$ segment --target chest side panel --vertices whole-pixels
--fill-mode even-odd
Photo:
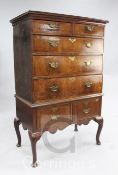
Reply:
[[[14,37],[13,36],[14,48],[14,61],[15,77],[15,81],[16,95],[17,95],[27,100],[31,100],[32,88],[31,80],[32,74],[32,70],[31,51],[31,47],[30,26],[30,20],[25,20],[27,21],[21,21],[16,24],[13,29],[13,33]]]

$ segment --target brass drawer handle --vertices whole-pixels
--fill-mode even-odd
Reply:
[[[90,60],[91,61],[86,61],[84,62],[86,66],[90,66],[93,62]]]
[[[74,61],[76,58],[76,56],[69,56],[69,58],[68,56],[69,60]]]
[[[50,87],[50,90],[53,92],[58,92],[59,88],[59,86],[58,85],[54,85]]]
[[[90,48],[94,45],[90,42],[86,42],[85,44],[87,48]]]
[[[50,46],[54,47],[54,48],[58,47],[59,43],[59,41],[58,40],[54,40],[50,39],[49,42]]]
[[[86,25],[85,28],[86,31],[92,32],[94,30],[94,26],[88,25]]]
[[[56,30],[59,28],[58,24],[54,23],[49,23],[48,25],[51,29]]]
[[[76,38],[69,38],[69,41],[72,43],[76,42]]]
[[[58,118],[58,116],[56,115],[52,115],[51,118],[51,120],[57,120]]]
[[[83,108],[83,113],[88,114],[90,112],[90,108],[85,108],[84,110]]]
[[[91,88],[93,84],[92,82],[86,82],[85,85],[87,88]]]
[[[58,68],[58,62],[49,62],[49,66],[54,69]]]

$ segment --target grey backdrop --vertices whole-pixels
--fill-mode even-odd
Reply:
[[[91,174],[105,174],[110,175],[112,174],[117,175],[118,169],[118,164],[117,166],[118,158],[118,143],[116,139],[118,131],[117,122],[118,124],[118,112],[117,108],[118,87],[118,50],[117,46],[118,38],[118,0],[0,0],[0,70],[0,140],[0,171],[9,174],[34,174],[62,174],[74,174],[79,172],[82,175]],[[15,92],[14,83],[14,75],[13,52],[13,37],[12,26],[9,22],[10,19],[28,10],[35,10],[52,12],[98,18],[109,20],[111,22],[106,26],[105,41],[104,70],[104,88],[103,107],[102,114],[105,118],[105,122],[104,129],[102,133],[102,146],[98,148],[95,144],[95,139],[96,125],[94,122],[87,126],[79,128],[79,132],[75,134],[77,134],[77,150],[75,154],[65,154],[61,155],[50,152],[44,146],[40,140],[38,152],[38,159],[42,162],[46,163],[45,161],[54,161],[59,166],[58,161],[68,160],[72,160],[77,167],[72,169],[70,166],[64,170],[62,165],[62,169],[59,167],[56,170],[52,167],[49,172],[50,162],[45,165],[49,168],[42,167],[35,170],[29,167],[31,160],[31,152],[29,140],[26,132],[22,132],[23,142],[23,146],[21,149],[17,150],[15,146],[16,140],[16,136],[13,127],[13,117],[15,117],[15,101],[14,96]],[[49,135],[52,139],[51,143],[61,146],[68,144],[69,136],[74,134],[73,129],[70,125],[69,129],[65,130],[54,135]]]

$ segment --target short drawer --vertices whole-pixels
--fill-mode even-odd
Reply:
[[[49,77],[68,76],[78,75],[93,74],[101,74],[102,72],[102,56],[73,56],[69,55],[71,56],[33,56],[33,74],[34,78],[35,76],[44,77],[42,76]]]
[[[83,124],[84,120],[86,122],[90,120],[88,119],[91,119],[101,115],[101,101],[102,97],[97,97],[93,98],[80,100],[78,101],[73,103],[73,115],[75,119],[78,124],[81,124],[81,121]]]
[[[32,30],[34,34],[38,34],[49,35],[72,35],[72,25],[71,23],[67,23],[52,21],[35,20],[34,20],[33,21]]]
[[[74,34],[76,35],[85,36],[83,35],[88,36],[96,36],[103,37],[104,35],[104,26],[102,25],[86,24],[75,24],[74,27]]]
[[[56,37],[42,36],[36,35],[34,36],[33,37],[33,51],[34,53],[38,53],[42,52],[52,54],[52,53],[57,55],[59,53],[65,53],[72,54],[72,52],[81,53],[85,54],[86,53],[91,54],[93,53],[98,54],[102,54],[103,52],[103,39],[88,38],[84,38],[68,37]]]
[[[67,126],[72,123],[72,118],[71,109],[69,104],[60,104],[62,105],[57,104],[59,105],[50,106],[42,108],[38,110],[37,111],[37,130],[44,131],[48,130],[49,131],[53,133],[54,131],[55,133],[57,129],[63,129]]]
[[[44,79],[38,79],[33,81],[33,101],[37,103],[39,102],[46,101],[63,99],[67,99],[73,97],[77,97],[81,95],[93,94],[102,92],[102,75],[91,75],[89,76],[81,76],[65,78],[58,78]]]

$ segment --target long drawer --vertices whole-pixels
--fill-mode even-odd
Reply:
[[[36,76],[43,77],[41,76],[50,77],[67,76],[79,75],[92,74],[101,74],[102,72],[102,56],[94,56],[90,55],[92,56],[33,56],[33,74],[34,78]]]
[[[93,53],[98,54],[102,54],[103,52],[103,39],[88,38],[84,38],[68,37],[60,37],[46,36],[34,35],[33,38],[33,52],[35,53],[46,52],[50,54],[55,53],[55,54],[60,53],[67,52],[65,53],[72,54],[72,52],[75,52],[85,54],[91,54]]]
[[[63,78],[41,79],[33,80],[33,102],[37,102],[36,103],[43,101],[56,100],[61,99],[65,99],[73,97],[77,97],[77,96],[90,94],[101,93],[102,91],[102,75],[93,75],[89,76],[79,76],[75,77]]]

